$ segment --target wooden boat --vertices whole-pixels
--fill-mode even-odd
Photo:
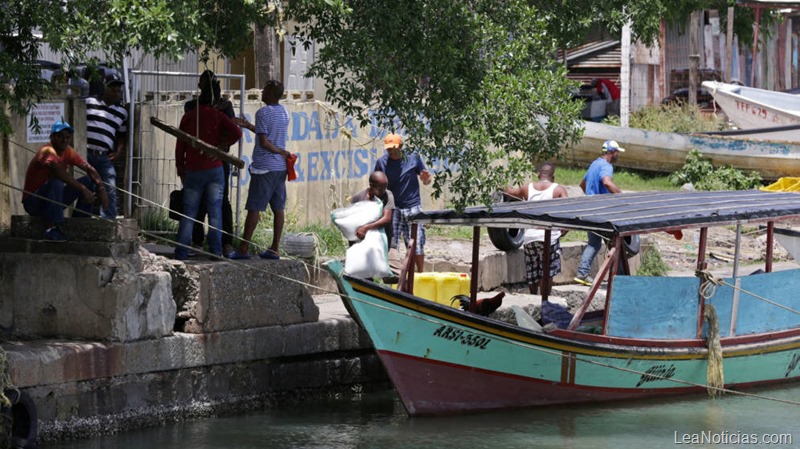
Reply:
[[[716,166],[728,165],[741,170],[759,172],[764,179],[773,180],[787,176],[800,176],[800,143],[772,141],[762,141],[734,136],[713,136],[701,134],[688,134],[657,132],[635,128],[626,128],[591,122],[581,122],[584,128],[583,139],[571,146],[563,149],[561,154],[567,162],[576,165],[587,166],[599,156],[604,141],[614,139],[627,151],[619,157],[616,165],[625,168],[663,172],[672,172],[678,170],[684,165],[686,157],[691,149],[697,149]]]
[[[598,232],[615,242],[583,302],[566,328],[545,330],[509,324],[413,296],[413,257],[409,257],[400,279],[400,290],[343,273],[339,261],[327,266],[338,282],[342,299],[353,318],[367,331],[409,415],[445,414],[507,408],[634,399],[744,388],[800,380],[800,269],[772,272],[772,252],[774,224],[800,216],[800,194],[755,191],[654,192],[596,196],[501,204],[490,210],[484,207],[469,208],[461,214],[451,210],[424,212],[411,218],[416,223],[474,226],[473,262],[478,260],[480,227],[541,227]],[[655,277],[626,275],[628,267],[617,251],[625,237],[656,232],[699,229],[698,271],[704,269],[708,227],[766,223],[768,247],[762,274],[741,275],[736,264],[731,277]],[[602,281],[608,294],[599,326],[589,332],[580,324]],[[470,310],[475,306],[478,268],[473,264]]]
[[[786,93],[712,81],[704,81],[701,85],[710,91],[715,101],[733,123],[743,130],[791,125],[800,125],[800,96]],[[795,134],[790,140],[797,140],[797,134]]]

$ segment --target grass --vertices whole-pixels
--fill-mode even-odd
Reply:
[[[653,245],[642,246],[641,256],[641,265],[635,274],[638,276],[665,276],[669,270],[669,266],[664,261],[661,256],[657,246]]]
[[[622,190],[643,191],[663,190],[671,191],[678,190],[678,187],[670,183],[668,175],[651,173],[631,170],[620,168],[615,168],[613,179],[616,185]],[[585,174],[588,167],[579,168],[575,167],[557,167],[556,172],[556,182],[563,185],[571,185],[575,186],[579,185]]]

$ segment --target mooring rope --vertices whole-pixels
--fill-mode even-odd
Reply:
[[[724,390],[723,353],[720,340],[719,323],[716,311],[713,304],[706,304],[704,308],[704,318],[707,323],[707,339],[708,355],[707,378],[707,390],[709,395],[713,398],[721,395]]]
[[[696,276],[701,278],[701,286],[700,293],[704,299],[708,300],[714,295],[716,287],[720,285],[725,285],[776,307],[780,308],[795,314],[800,315],[800,311],[794,309],[761,296],[725,281],[723,278],[716,277],[707,270],[696,270]]]

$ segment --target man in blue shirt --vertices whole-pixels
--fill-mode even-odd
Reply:
[[[426,186],[432,182],[432,176],[417,153],[403,154],[403,144],[402,137],[397,134],[388,134],[385,139],[385,147],[386,153],[377,160],[373,171],[384,172],[388,180],[388,189],[394,194],[395,204],[392,221],[393,225],[393,236],[389,247],[397,247],[401,233],[406,247],[410,238],[411,225],[408,220],[409,217],[421,211],[421,203],[419,181],[420,179]],[[417,231],[415,264],[418,272],[423,272],[425,235],[423,226],[420,224]]]
[[[259,222],[260,214],[269,205],[274,215],[273,226],[273,237],[271,247],[258,255],[263,259],[279,259],[279,246],[285,220],[287,161],[292,155],[286,148],[289,119],[288,110],[279,101],[284,91],[282,83],[276,80],[269,80],[262,91],[262,101],[266,104],[256,112],[255,124],[250,123],[244,119],[234,118],[234,122],[256,134],[256,142],[249,171],[251,175],[250,186],[246,205],[247,215],[245,221],[243,234],[237,251],[229,253],[227,257],[233,259],[249,259],[250,240]]]
[[[586,195],[609,194],[622,193],[613,181],[613,165],[618,159],[620,153],[626,151],[613,140],[604,141],[601,156],[591,164],[580,184],[581,188]],[[574,281],[584,285],[591,286],[594,280],[589,274],[592,263],[602,244],[602,238],[596,233],[588,232],[588,243],[582,254],[581,261]]]

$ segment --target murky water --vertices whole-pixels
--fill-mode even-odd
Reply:
[[[169,448],[213,449],[290,448],[374,448],[378,449],[423,448],[521,448],[615,448],[736,447],[800,447],[800,406],[732,395],[714,401],[703,396],[622,404],[542,408],[434,418],[409,418],[393,390],[290,406],[247,415],[201,420],[95,439],[42,445],[40,449],[112,449]],[[751,393],[800,403],[800,385],[786,388],[762,389]]]

